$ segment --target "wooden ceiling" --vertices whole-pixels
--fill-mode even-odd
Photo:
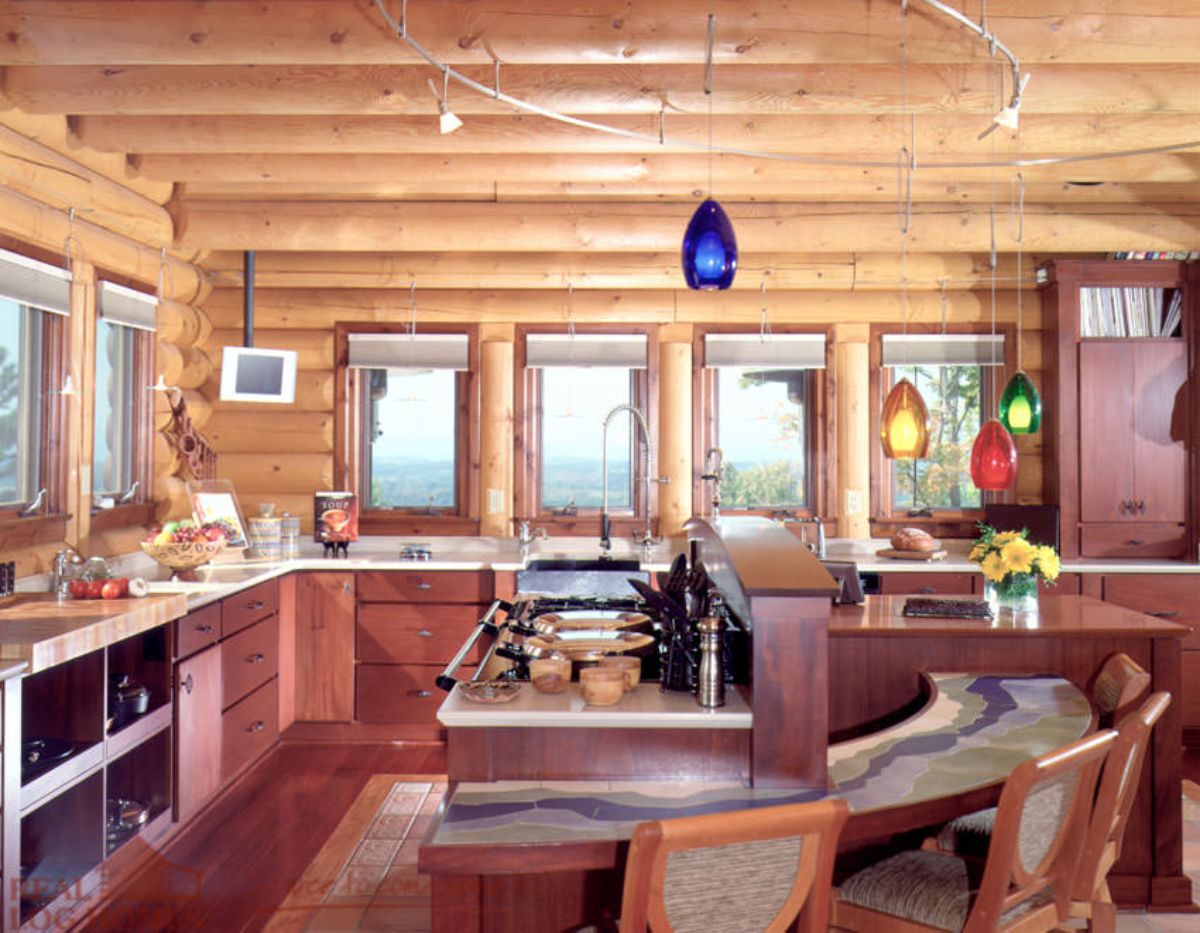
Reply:
[[[980,139],[1010,84],[1002,58],[990,60],[985,42],[919,0],[910,0],[906,26],[899,0],[724,0],[714,3],[683,0],[408,0],[408,33],[437,59],[490,86],[499,60],[502,91],[552,109],[649,135],[650,141],[592,132],[534,116],[450,82],[449,103],[465,126],[442,136],[428,79],[441,76],[390,31],[372,0],[150,0],[144,2],[5,0],[0,4],[0,62],[11,127],[66,117],[64,140],[85,164],[110,166],[123,157],[119,181],[170,210],[175,249],[204,256],[215,271],[235,275],[234,250],[260,250],[264,285],[340,284],[477,288],[678,288],[681,231],[709,187],[708,100],[703,93],[706,13],[717,14],[711,138],[717,146],[881,165],[827,165],[725,154],[711,158],[712,190],[734,220],[742,255],[738,288],[756,288],[765,275],[783,287],[877,287],[898,278],[898,153],[914,127],[913,218],[907,242],[913,284],[980,273],[992,239],[989,205],[997,204],[996,243],[1002,254],[1016,249],[1008,208],[1017,168],[945,168],[938,163],[1082,156],[1191,143],[1188,150],[1020,168],[1025,184],[1024,251],[1044,255],[1200,248],[1200,7],[1196,0],[989,0],[986,21],[1031,76],[1017,133],[1003,128]],[[958,5],[977,20],[979,2]],[[402,0],[385,0],[398,17]]]

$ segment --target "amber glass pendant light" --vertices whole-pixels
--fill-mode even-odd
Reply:
[[[973,483],[979,490],[996,491],[1010,488],[1016,479],[1017,467],[1017,452],[1013,438],[998,419],[992,418],[984,424],[974,442],[971,453],[970,470]]]
[[[884,404],[881,415],[881,440],[885,456],[896,459],[917,459],[926,457],[928,449],[928,412],[920,393],[908,378],[902,378],[893,387]]]
[[[1024,371],[1018,369],[1006,386],[999,401],[999,420],[1010,434],[1035,434],[1040,427],[1041,415],[1041,400],[1031,380]]]
[[[732,224],[724,210],[712,196],[712,82],[713,48],[715,33],[715,15],[710,13],[708,17],[705,82],[704,91],[708,99],[709,167],[709,196],[695,211],[685,231],[681,252],[681,262],[686,284],[691,290],[725,290],[732,285],[737,266],[737,244]]]

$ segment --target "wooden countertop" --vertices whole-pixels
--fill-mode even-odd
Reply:
[[[187,599],[183,593],[113,600],[60,600],[50,593],[18,594],[15,601],[0,608],[0,661],[26,662],[29,666],[28,673],[36,673],[166,623],[187,613]]]
[[[908,596],[869,596],[863,605],[839,605],[833,607],[829,623],[829,636],[877,633],[881,634],[923,636],[940,634],[1009,635],[1016,632],[1064,637],[1088,637],[1110,635],[1130,635],[1152,637],[1183,637],[1190,631],[1189,627],[1086,596],[1042,596],[1037,614],[1024,614],[997,620],[908,618],[901,614]]]

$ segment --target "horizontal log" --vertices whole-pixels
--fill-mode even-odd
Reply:
[[[174,238],[171,218],[161,206],[46,146],[25,137],[0,124],[0,184],[60,210],[75,209],[77,216],[85,217],[98,226],[147,245],[167,245]]]
[[[181,349],[183,366],[175,384],[184,389],[197,389],[205,384],[214,371],[214,363],[206,351],[198,346],[191,346]]]
[[[533,205],[472,205],[428,203],[383,204],[370,202],[311,203],[241,202],[191,202],[180,206],[177,225],[182,246],[202,245],[212,249],[262,250],[537,251],[664,252],[677,249],[690,212],[680,206],[643,204]],[[1039,253],[1100,252],[1130,249],[1179,250],[1194,249],[1200,212],[1195,207],[1163,205],[1117,206],[1079,206],[1067,214],[1039,205],[1030,205],[1025,210],[1024,249]],[[725,203],[742,251],[775,252],[781,242],[804,253],[899,250],[896,212],[880,210],[878,205],[766,204]],[[907,244],[910,252],[988,252],[992,241],[988,211],[975,206],[916,205]]]
[[[54,252],[61,252],[69,234],[74,236],[82,253],[98,267],[114,271],[139,281],[153,290],[162,274],[164,293],[184,302],[198,300],[208,292],[208,283],[199,269],[168,254],[164,269],[159,251],[92,223],[78,215],[71,223],[68,213],[5,187],[0,187],[0,232]]]
[[[255,509],[259,501],[275,501],[273,496],[278,493],[311,493],[317,490],[333,488],[333,462],[331,454],[280,453],[272,450],[262,450],[254,453],[221,453],[218,462],[219,477],[231,480],[237,490],[244,509]]]
[[[406,289],[415,281],[420,289],[567,289],[612,289],[671,288],[680,286],[679,252],[651,254],[610,253],[334,253],[278,252],[261,254],[256,263],[257,288],[383,288]],[[849,289],[896,289],[903,283],[900,257],[892,253],[848,254],[748,253],[742,249],[733,289],[757,289],[764,278],[770,290]],[[988,254],[947,253],[919,253],[907,258],[907,279],[910,289],[939,289],[944,280],[953,288],[988,288],[990,270]],[[205,259],[205,269],[218,289],[242,287],[243,254],[218,250]],[[997,277],[1010,288],[1016,275],[1015,255],[1000,253],[997,258]],[[1033,271],[1041,261],[1038,257],[1025,256],[1023,282],[1025,288],[1035,288]]]
[[[182,350],[169,341],[160,340],[156,347],[156,374],[161,376],[164,384],[168,386],[178,386],[184,366]]]
[[[79,144],[107,152],[133,153],[178,152],[207,153],[235,152],[518,153],[553,151],[592,153],[614,152],[681,153],[707,150],[710,121],[700,115],[667,115],[662,143],[658,116],[604,115],[600,123],[642,135],[642,139],[586,130],[536,115],[471,116],[459,131],[445,136],[436,132],[436,111],[424,116],[337,115],[81,116],[71,119]],[[988,160],[993,142],[999,158],[1043,151],[1082,155],[1178,144],[1200,140],[1200,113],[1180,114],[1033,114],[1021,116],[1019,134],[1002,128],[981,141],[978,134],[992,122],[979,114],[935,114],[916,120],[913,149],[924,161],[935,160],[943,153],[975,153],[980,163]],[[813,156],[831,152],[860,151],[862,161],[872,156],[886,167],[908,138],[909,119],[902,115],[811,115],[800,121],[790,114],[716,117],[711,123],[714,148]]]
[[[330,368],[326,369],[302,371],[297,371],[295,399],[291,409],[306,412],[332,412],[334,403],[334,378]],[[219,380],[211,380],[200,390],[217,410],[222,411],[269,413],[279,414],[286,407],[276,403],[230,402],[219,401]],[[209,348],[219,360],[220,354],[211,343]]]
[[[493,184],[498,191],[519,192],[523,186],[555,184],[613,188],[641,183],[670,190],[708,184],[709,160],[706,153],[642,154],[604,153],[589,154],[537,152],[514,155],[493,154],[287,153],[190,154],[180,152],[138,155],[133,160],[139,172],[149,178],[187,183],[189,196],[226,184],[298,185],[308,190],[306,197],[319,197],[323,188],[337,190],[344,185],[390,185],[397,194],[431,188],[437,191],[476,193]],[[712,159],[713,191],[723,192],[757,184],[785,191],[823,179],[831,190],[866,181],[895,194],[897,183],[895,165],[874,169],[719,156]],[[1063,184],[1074,181],[1133,182],[1144,184],[1200,184],[1200,152],[1171,152],[1152,156],[1026,166],[1020,170],[1029,184]],[[932,178],[948,184],[971,184],[991,180],[987,169],[929,167],[921,159],[914,174],[914,183],[927,184]],[[939,153],[939,161],[958,162],[978,160],[976,153]],[[862,158],[856,149],[829,156],[856,162]],[[1007,186],[1012,171],[998,172],[1000,183]],[[1056,154],[1026,152],[1027,157],[1042,158]]]
[[[47,0],[0,6],[0,35],[6,36],[2,64],[105,64],[111,62],[151,64],[385,64],[417,60],[387,27],[372,4],[297,0],[287,3],[240,0],[211,4],[180,0],[128,0],[116,12],[106,0],[64,3]],[[410,4],[407,32],[442,61],[488,64],[496,56],[506,63],[572,64],[582,60],[619,63],[696,62],[704,55],[705,8],[684,0],[635,5],[619,0],[568,8],[556,0],[512,4],[497,0]],[[1193,62],[1200,35],[1195,6],[1190,0],[1160,0],[1096,15],[1095,4],[1079,0],[992,0],[987,11],[989,26],[1027,62]],[[719,21],[713,59],[718,62],[786,63],[830,60],[846,62],[895,62],[904,25],[899,5],[851,0],[808,9],[800,16],[792,6],[764,0],[723,0],[710,6]],[[909,61],[983,60],[987,49],[948,19],[917,3],[908,19]]]
[[[273,451],[283,453],[315,453],[330,454],[333,450],[333,413],[315,415],[309,412],[295,412],[284,406],[277,406],[283,410],[272,413],[235,410],[231,407],[225,408],[215,414],[205,432],[210,441],[219,454],[260,452],[266,447]]]
[[[256,304],[256,316],[255,343],[257,347],[297,351],[297,370],[331,370],[333,366],[333,331],[271,329],[269,322],[258,317]],[[220,348],[226,346],[242,346],[244,333],[240,330],[220,330],[220,325],[224,322],[210,313],[216,328],[205,345],[212,355],[216,369],[220,370],[221,356]]]
[[[194,306],[177,302],[163,300],[158,303],[157,318],[157,336],[160,341],[182,347],[187,347],[196,343],[201,329],[200,316]]]
[[[332,366],[332,323],[339,321],[388,321],[399,324],[407,320],[406,302],[393,290],[316,289],[303,291],[261,288],[256,293],[256,320],[264,329],[256,332],[257,345],[301,350],[301,367]],[[572,320],[579,322],[636,322],[659,323],[688,322],[758,322],[763,305],[758,291],[695,292],[680,289],[673,291],[584,290],[573,295]],[[901,321],[941,323],[941,296],[933,291],[911,292],[906,296],[898,292],[767,291],[766,306],[772,323],[816,323]],[[438,291],[418,295],[418,328],[439,323],[528,322],[563,324],[567,321],[564,295],[543,291]],[[231,329],[240,315],[241,290],[215,288],[206,308],[216,327],[214,342],[224,337],[231,343],[241,343],[241,332]],[[990,295],[983,291],[957,291],[948,295],[948,320],[955,323],[989,321],[991,314]],[[1016,292],[997,290],[997,320],[1012,323],[1016,318]],[[1040,304],[1033,295],[1023,299],[1024,325],[1034,330],[1040,323]]]
[[[435,110],[427,65],[254,65],[176,66],[11,66],[5,70],[3,91],[13,103],[30,113],[155,115],[190,114],[335,114],[428,115]],[[714,76],[713,112],[719,114],[872,114],[886,112],[991,114],[995,112],[994,71],[985,64],[870,64],[837,61],[819,64],[782,64],[765,71],[761,64],[736,63],[721,66]],[[574,63],[566,65],[507,65],[502,68],[501,87],[505,93],[571,115],[657,113],[666,105],[670,113],[707,113],[709,101],[693,65]],[[1036,71],[1036,87],[1022,107],[1023,114],[1092,112],[1109,113],[1195,112],[1200,106],[1193,91],[1200,81],[1200,66],[1195,63],[1149,63],[1138,66],[1136,82],[1125,71],[1106,65],[1041,64]],[[473,90],[451,88],[452,107],[459,116],[510,113],[510,106]],[[493,67],[467,66],[463,72],[485,86],[493,86]]]

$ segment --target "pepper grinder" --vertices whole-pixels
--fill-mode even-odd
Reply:
[[[697,624],[697,630],[700,636],[700,650],[701,654],[697,682],[697,701],[700,706],[708,708],[725,706],[724,685],[723,638],[724,620],[719,616],[705,616]]]

